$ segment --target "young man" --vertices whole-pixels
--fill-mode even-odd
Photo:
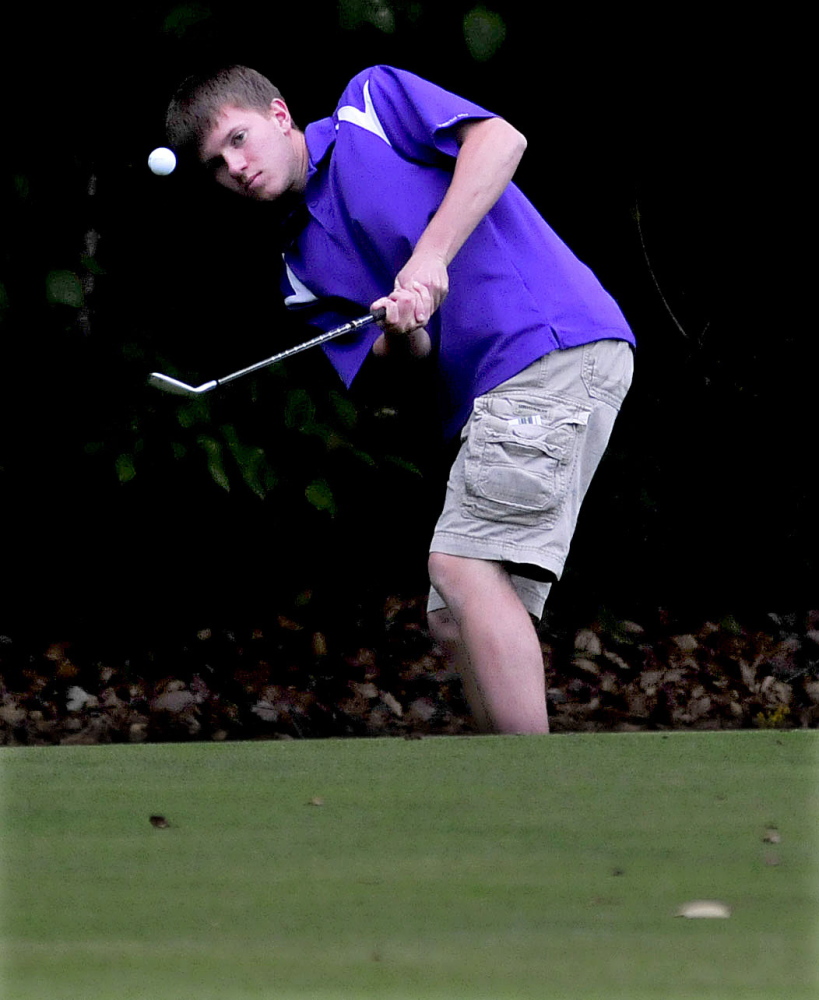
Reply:
[[[370,354],[434,355],[445,435],[461,435],[462,447],[450,475],[445,506],[431,542],[429,622],[432,633],[461,672],[475,717],[484,730],[506,733],[548,733],[543,660],[532,618],[540,618],[551,583],[561,575],[581,502],[603,452],[632,376],[632,334],[617,305],[589,270],[565,246],[511,181],[527,142],[507,121],[414,75],[383,65],[359,73],[345,89],[333,115],[298,130],[279,91],[257,72],[238,66],[184,82],[167,111],[168,141],[180,152],[191,148],[219,184],[249,199],[277,203],[288,238],[284,254],[283,291],[287,305],[305,310],[312,324],[329,328],[343,312],[385,308],[382,330],[370,328],[350,342],[325,345],[329,358],[348,387]]]

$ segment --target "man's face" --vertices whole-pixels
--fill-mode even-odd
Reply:
[[[284,101],[272,101],[269,116],[258,111],[229,106],[223,108],[214,127],[204,140],[199,157],[220,185],[245,197],[260,201],[273,201],[285,194],[303,192],[306,180],[307,154],[303,135],[294,128]]]

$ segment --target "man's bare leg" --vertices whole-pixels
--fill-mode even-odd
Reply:
[[[465,692],[479,726],[484,730],[505,733],[547,733],[548,729],[543,658],[540,643],[528,612],[520,600],[505,569],[500,563],[432,552],[429,563],[431,582],[447,604],[447,608],[429,613],[430,629],[464,679]]]
[[[461,638],[459,627],[448,608],[428,612],[428,620],[431,634],[443,652],[449,665],[458,672],[461,678],[465,696],[475,722],[481,732],[493,732],[494,728],[486,710],[482,693],[478,687],[465,646]]]

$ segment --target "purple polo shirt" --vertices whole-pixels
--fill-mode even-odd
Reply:
[[[305,202],[310,217],[285,255],[287,305],[298,307],[330,297],[354,304],[349,314],[366,311],[372,301],[393,290],[394,280],[447,190],[458,151],[455,130],[465,121],[493,117],[489,112],[410,73],[378,65],[359,73],[346,88],[333,116],[308,125],[305,133],[309,157]],[[514,184],[510,184],[458,253],[449,268],[450,292],[428,325],[437,362],[442,420],[446,437],[456,434],[468,418],[475,397],[496,387],[546,353],[603,339],[635,340],[615,301],[558,237]],[[371,327],[345,343],[333,342],[323,348],[347,387],[353,382],[380,331]],[[330,310],[309,322],[328,329],[339,317]]]

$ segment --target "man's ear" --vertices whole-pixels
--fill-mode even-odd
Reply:
[[[278,122],[283,131],[288,132],[292,129],[293,125],[289,110],[284,100],[280,98],[274,98],[270,104],[270,117]]]

